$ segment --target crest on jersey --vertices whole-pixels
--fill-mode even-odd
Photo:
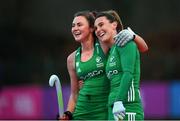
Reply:
[[[115,57],[113,55],[110,59],[110,62],[114,62],[115,61]]]
[[[103,62],[102,61],[102,57],[98,56],[97,58],[96,56],[96,65],[97,67],[101,67],[104,66]]]
[[[102,58],[99,56],[97,57],[96,58],[96,62],[98,63],[102,62]]]
[[[109,62],[109,66],[116,66],[116,64],[115,57],[113,55],[111,58],[110,56]]]

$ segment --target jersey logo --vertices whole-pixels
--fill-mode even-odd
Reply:
[[[95,76],[99,76],[101,74],[105,72],[102,70],[95,70],[93,71],[92,71],[88,73],[84,76],[81,76],[80,79],[84,80],[95,77]]]
[[[114,56],[112,56],[111,58],[110,56],[109,65],[110,67],[115,66],[116,66],[116,61]]]
[[[110,62],[114,62],[115,61],[115,57],[113,55],[110,59]]]
[[[98,68],[104,66],[103,62],[102,61],[102,57],[98,56],[97,58],[96,56],[96,65]]]
[[[114,75],[117,75],[119,73],[118,70],[110,70],[112,71],[108,71],[107,76],[109,79]]]
[[[102,58],[99,56],[97,57],[96,58],[96,62],[98,63],[102,62]]]

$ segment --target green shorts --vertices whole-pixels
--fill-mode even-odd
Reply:
[[[108,94],[96,95],[84,95],[80,94],[78,97],[78,99],[76,105],[75,110],[73,114],[73,120],[107,120],[108,118],[108,108],[107,104],[108,100]]]

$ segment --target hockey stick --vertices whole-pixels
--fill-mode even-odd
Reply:
[[[60,81],[57,75],[51,75],[50,79],[49,80],[49,84],[52,88],[54,84],[55,83],[57,94],[58,102],[59,116],[62,117],[64,112],[63,95],[62,97],[62,89]]]

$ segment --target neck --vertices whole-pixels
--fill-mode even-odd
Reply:
[[[89,51],[93,49],[94,47],[94,38],[91,36],[89,37],[85,40],[82,42],[81,41],[82,52],[85,51]]]
[[[109,48],[111,48],[115,42],[114,37],[117,33],[115,30],[112,34],[112,36],[108,42],[107,44]]]

